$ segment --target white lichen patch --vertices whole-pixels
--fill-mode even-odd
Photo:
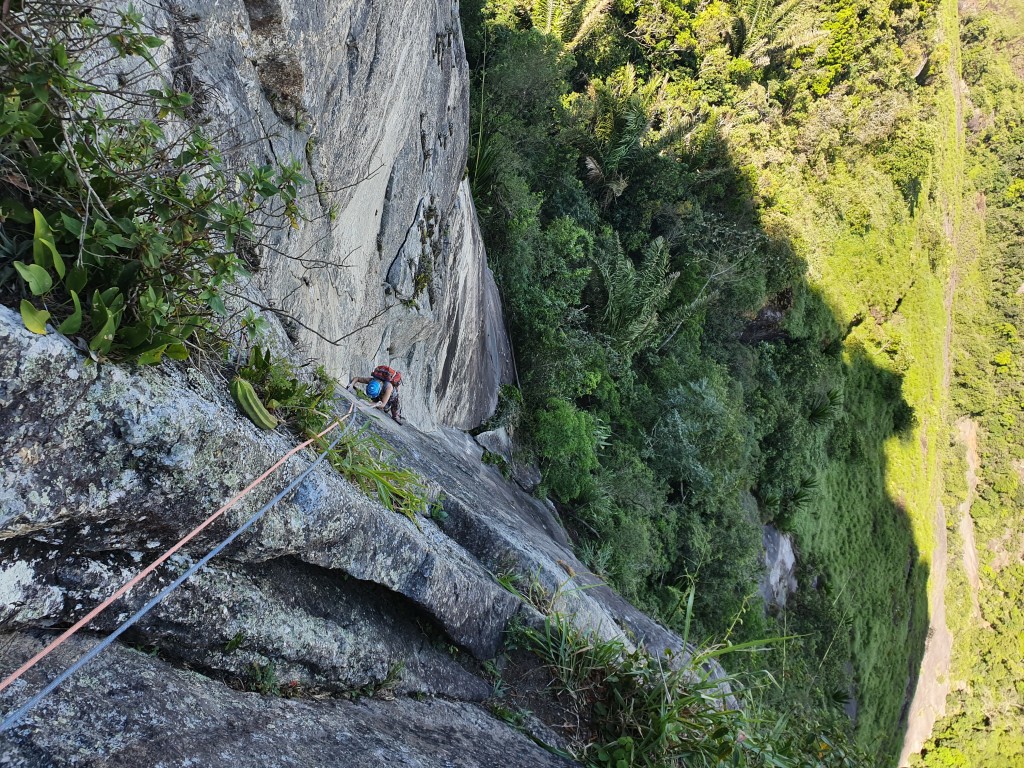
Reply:
[[[0,622],[26,622],[58,614],[63,605],[63,596],[59,589],[53,586],[41,584],[41,580],[30,562],[20,560],[0,565]]]

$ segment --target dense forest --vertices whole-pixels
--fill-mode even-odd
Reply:
[[[519,390],[507,392],[496,421],[511,427],[543,471],[543,489],[555,499],[588,567],[678,630],[691,614],[683,609],[692,594],[693,634],[723,643],[783,637],[769,651],[731,659],[731,666],[765,671],[750,698],[773,713],[834,733],[849,731],[874,765],[894,764],[901,742],[928,629],[927,583],[945,477],[964,483],[962,462],[950,446],[954,417],[996,404],[993,436],[1011,443],[1019,402],[1015,278],[998,259],[1014,258],[1011,246],[989,248],[974,278],[976,301],[984,303],[991,289],[1005,298],[983,316],[959,306],[957,282],[968,282],[957,260],[974,214],[964,208],[974,184],[989,193],[991,240],[1009,244],[1020,232],[1019,99],[1006,91],[1006,67],[991,75],[979,59],[986,52],[984,23],[969,21],[965,78],[1003,77],[979,104],[990,140],[972,139],[969,174],[961,122],[960,21],[955,3],[856,1],[675,2],[671,0],[480,0],[462,4],[474,85],[469,171],[491,259],[505,302],[519,373]],[[757,593],[763,525],[769,524],[796,535],[800,583],[786,610],[767,617]],[[1018,492],[1008,444],[992,445],[1001,458],[993,492],[1009,500]],[[955,307],[982,349],[950,346]],[[978,512],[979,527],[1001,532],[1012,505]],[[993,580],[1009,579],[1017,564],[993,571]],[[954,377],[956,410],[946,394]]]

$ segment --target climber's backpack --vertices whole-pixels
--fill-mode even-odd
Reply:
[[[388,366],[381,365],[376,367],[371,374],[372,378],[377,379],[383,382],[389,382],[396,387],[401,384],[401,373]]]

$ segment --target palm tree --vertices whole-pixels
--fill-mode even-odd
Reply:
[[[582,20],[572,39],[566,46],[566,51],[572,51],[596,28],[599,23],[607,14],[614,4],[614,0],[589,0],[582,15]]]
[[[583,152],[588,181],[597,188],[601,204],[607,206],[622,194],[629,185],[628,166],[640,156],[644,149],[643,142],[651,130],[653,114],[659,102],[662,83],[656,80],[646,84],[640,82],[633,67],[630,63],[606,80],[592,82],[585,97],[578,100],[576,124],[583,127],[577,134],[577,142]]]
[[[824,37],[824,33],[815,27],[812,14],[801,13],[806,0],[740,0],[729,41],[732,53],[736,57],[744,57],[756,66],[765,67],[786,50],[813,45]]]
[[[606,250],[602,256],[595,258],[597,270],[601,277],[608,297],[603,318],[604,326],[613,340],[614,348],[628,358],[659,343],[661,322],[659,317],[679,276],[679,272],[669,272],[670,252],[663,238],[658,237],[646,248],[639,268],[625,255],[616,239],[613,247]]]
[[[580,1],[564,0],[535,0],[531,13],[531,18],[534,28],[546,34],[555,36],[561,39],[564,26],[574,7]]]

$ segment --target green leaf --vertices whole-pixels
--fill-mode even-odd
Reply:
[[[164,344],[144,352],[139,355],[136,362],[141,365],[149,365],[158,363],[161,359],[168,345]]]
[[[105,241],[117,248],[130,249],[135,247],[135,244],[130,240],[119,234],[114,233],[105,237]]]
[[[74,313],[62,322],[58,328],[59,332],[66,335],[72,334],[78,332],[81,328],[83,317],[82,309],[80,299],[75,291],[69,291],[75,307]]]
[[[171,359],[180,361],[188,358],[189,352],[186,346],[181,343],[176,343],[172,344],[169,344],[166,349],[166,355]]]
[[[133,285],[136,283],[138,275],[142,268],[142,262],[133,260],[125,263],[117,275],[113,282],[124,291],[130,291]]]
[[[33,209],[35,227],[33,239],[33,256],[35,264],[45,269],[53,266],[60,278],[65,276],[65,266],[62,258],[56,249],[53,236],[46,219],[39,210]]]
[[[20,307],[21,316],[26,329],[37,334],[46,335],[47,332],[45,327],[46,321],[51,317],[48,311],[35,309],[31,303],[27,300],[22,300]]]
[[[117,286],[107,288],[100,293],[101,300],[104,307],[111,307],[116,298],[120,295],[120,290]]]
[[[15,261],[14,265],[21,276],[28,284],[30,291],[37,296],[43,295],[51,289],[53,284],[52,279],[47,270],[37,264],[27,265],[20,261]]]
[[[68,272],[65,284],[68,290],[72,292],[81,292],[86,286],[88,278],[88,270],[83,266],[75,266]]]
[[[0,207],[5,213],[7,218],[21,224],[29,224],[32,220],[32,216],[25,205],[16,199],[10,198],[2,198],[0,201]]]
[[[89,343],[90,350],[99,354],[104,354],[108,353],[113,343],[117,326],[116,316],[107,312],[104,307],[103,312],[106,316],[106,320],[103,324],[100,330]]]
[[[99,290],[95,290],[93,294],[91,305],[91,322],[94,328],[100,328],[108,321],[110,314],[103,300],[102,295]]]
[[[122,327],[119,335],[122,344],[131,349],[133,354],[141,354],[158,346],[164,346],[168,343],[166,340],[154,342],[150,337],[151,333],[151,328],[146,322],[140,322],[135,324]]]
[[[64,227],[73,237],[80,238],[82,232],[83,222],[76,218],[70,216],[63,212],[61,212],[61,216]]]

